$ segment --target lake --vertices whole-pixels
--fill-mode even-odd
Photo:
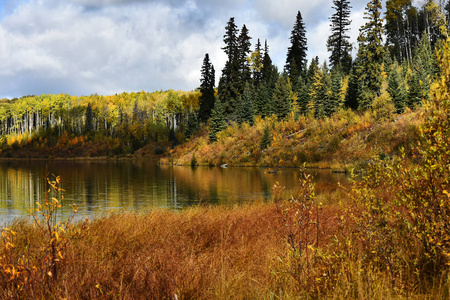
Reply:
[[[45,172],[61,176],[61,186],[64,190],[61,213],[65,217],[69,216],[71,211],[69,204],[76,203],[79,207],[78,216],[91,216],[101,215],[106,212],[123,210],[139,212],[158,208],[180,209],[194,205],[204,204],[227,205],[270,200],[272,196],[272,187],[277,182],[288,191],[295,189],[302,174],[301,169],[281,169],[274,173],[269,173],[265,168],[240,168],[236,167],[224,168],[168,166],[160,166],[150,161],[108,161],[0,161],[0,226],[8,223],[16,218],[29,215],[30,208],[43,199],[45,194]],[[314,176],[315,181],[328,183],[334,185],[348,180],[346,175],[333,173],[329,170],[309,170]]]

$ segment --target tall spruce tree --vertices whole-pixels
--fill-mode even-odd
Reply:
[[[331,85],[331,79],[328,72],[328,66],[324,63],[320,68],[316,70],[314,77],[310,87],[310,98],[313,105],[314,111],[314,116],[317,118],[322,118],[331,115],[332,109],[333,111],[332,103],[330,103],[330,97],[331,93],[329,89]]]
[[[286,74],[282,74],[284,75],[280,76],[274,90],[272,103],[274,112],[280,120],[287,117],[291,110],[291,104],[290,98],[292,91],[292,87],[289,78]]]
[[[379,95],[383,79],[382,76],[382,66],[384,54],[384,49],[382,44],[383,26],[381,15],[382,5],[380,0],[370,0],[365,9],[365,15],[366,23],[360,29],[360,33],[358,37],[358,43],[359,47],[357,57],[357,66],[356,73],[359,82],[358,99],[359,107],[363,109],[370,107],[375,97]]]
[[[331,54],[329,59],[332,68],[334,69],[340,66],[345,73],[349,73],[350,71],[352,59],[351,54],[352,46],[349,40],[350,38],[347,33],[350,29],[351,22],[350,17],[350,9],[352,8],[348,0],[333,0],[333,8],[336,12],[330,17],[331,25],[330,23],[332,33],[327,40],[327,49]]]
[[[241,124],[245,122],[252,126],[254,125],[254,118],[253,97],[253,88],[249,82],[247,82],[245,86],[244,91],[242,95],[240,95],[241,101],[239,107],[240,108],[238,114],[238,123]]]
[[[201,95],[199,98],[199,109],[198,118],[202,123],[206,123],[209,118],[211,117],[211,113],[214,106],[215,98],[215,71],[213,66],[209,59],[209,55],[210,54],[206,53],[204,58],[203,63],[201,70],[200,89]]]
[[[291,45],[288,49],[286,61],[285,69],[288,75],[291,79],[296,80],[303,72],[303,68],[306,60],[307,54],[307,46],[306,31],[304,21],[299,10],[296,17],[296,21],[292,30],[290,39]]]
[[[400,67],[396,61],[391,65],[390,75],[389,76],[388,87],[387,91],[391,97],[396,109],[397,113],[402,113],[406,107],[407,97],[407,92],[404,80],[402,77],[400,70]]]
[[[244,24],[238,37],[238,47],[237,49],[238,53],[239,75],[238,90],[238,94],[243,94],[246,83],[251,80],[251,74],[249,62],[247,58],[251,52],[251,37],[249,36],[249,32],[245,24]]]
[[[422,90],[420,84],[420,78],[418,73],[414,71],[408,82],[409,87],[407,101],[407,105],[410,109],[414,109],[417,106],[421,104],[423,96],[422,95]]]
[[[252,73],[252,77],[255,88],[259,88],[260,84],[262,83],[263,77],[262,68],[263,70],[263,51],[262,51],[260,39],[258,39],[256,45],[255,44],[255,49],[251,54],[251,64],[250,68]]]
[[[212,113],[211,119],[211,123],[209,135],[209,140],[212,142],[217,141],[217,134],[226,128],[226,123],[224,113],[224,109],[220,101],[216,101]]]
[[[265,43],[263,60],[262,77],[262,84],[259,90],[257,98],[258,104],[257,103],[259,113],[264,117],[272,115],[274,112],[273,98],[273,94],[275,90],[275,86],[278,81],[279,75],[277,68],[273,64],[269,54],[269,49],[268,44],[266,39]]]
[[[345,96],[344,105],[344,106],[353,110],[357,110],[359,107],[358,98],[360,85],[359,84],[359,79],[357,73],[356,66],[352,68],[349,78],[347,91]]]
[[[412,66],[415,73],[419,76],[420,86],[422,91],[422,95],[426,98],[429,96],[430,88],[432,81],[436,74],[437,70],[437,60],[435,55],[432,50],[428,34],[424,33],[416,49],[415,50],[413,62]]]
[[[239,93],[238,88],[238,84],[240,80],[239,65],[238,36],[238,30],[233,17],[228,22],[225,28],[226,32],[224,38],[225,47],[222,48],[226,54],[227,58],[218,86],[218,96],[226,115],[229,116],[234,114],[237,98]]]
[[[327,115],[330,115],[337,111],[342,105],[343,99],[342,81],[344,76],[343,75],[341,71],[340,72],[339,68],[332,70],[330,77],[331,84],[327,110],[326,111]]]

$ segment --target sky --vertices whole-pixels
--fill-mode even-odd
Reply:
[[[205,53],[208,53],[217,73],[217,82],[227,57],[222,49],[226,23],[233,16],[238,27],[246,25],[252,38],[252,50],[258,38],[263,42],[267,40],[269,47],[269,53],[275,65],[282,70],[285,63],[290,34],[295,22],[297,11],[301,12],[305,23],[308,46],[308,61],[317,55],[322,63],[330,56],[326,49],[326,41],[330,33],[330,16],[334,13],[331,0],[153,0],[0,0],[0,99],[33,95],[66,93],[79,96],[92,94],[107,95],[124,92],[152,91],[169,89],[191,91],[200,85],[200,71]],[[355,46],[359,28],[364,24],[364,11],[367,1],[351,0],[352,12],[351,41]]]

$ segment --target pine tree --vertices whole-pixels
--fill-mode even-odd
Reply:
[[[263,150],[267,148],[271,144],[272,140],[271,134],[270,132],[270,128],[267,124],[266,126],[265,124],[262,137],[260,143],[260,149]]]
[[[258,38],[256,45],[255,44],[255,49],[251,54],[251,63],[250,70],[251,68],[253,82],[256,88],[260,88],[259,87],[262,82],[263,78],[263,72],[262,74],[263,66],[263,52],[262,52],[260,40]]]
[[[210,130],[209,135],[209,139],[212,143],[213,142],[217,140],[217,134],[226,128],[226,123],[224,113],[224,109],[220,101],[216,101],[212,113]]]
[[[268,44],[266,39],[265,43],[263,60],[262,73],[262,80],[263,82],[267,82],[271,80],[273,76],[274,71],[278,73],[275,66],[274,66],[269,53],[269,49]]]
[[[350,29],[351,22],[350,17],[350,11],[351,7],[348,0],[333,0],[333,7],[336,11],[330,19],[332,24],[330,24],[332,33],[327,40],[327,48],[330,53],[331,51],[330,60],[331,67],[334,69],[340,66],[345,73],[349,73],[350,71],[352,59],[351,56],[352,45],[349,41],[350,38],[347,33]]]
[[[310,98],[314,108],[314,116],[317,118],[322,118],[330,115],[333,109],[331,103],[329,103],[330,97],[330,93],[329,88],[331,84],[330,79],[328,72],[328,68],[325,63],[321,68],[316,71],[310,88]]]
[[[208,52],[206,53],[204,58],[202,67],[201,71],[200,88],[201,95],[199,98],[199,111],[198,115],[200,122],[205,123],[211,116],[211,112],[214,106],[215,98],[215,89],[214,91],[215,83],[215,71],[213,66],[210,61]]]
[[[396,109],[397,113],[402,113],[406,107],[407,97],[407,92],[404,81],[401,75],[397,61],[393,63],[391,67],[387,90],[392,99]]]
[[[366,23],[360,29],[360,33],[358,37],[358,41],[359,47],[357,57],[357,75],[359,83],[358,96],[358,100],[360,108],[367,108],[371,106],[373,100],[380,92],[382,81],[382,66],[384,54],[384,49],[382,43],[383,28],[382,24],[381,11],[382,9],[381,0],[370,0],[366,7],[365,15]]]
[[[260,85],[260,86],[257,90],[255,97],[254,107],[255,113],[256,115],[260,115],[263,119],[264,118],[269,115],[270,110],[272,109],[268,107],[271,106],[271,101],[268,100],[272,99],[268,96],[268,88],[266,83],[264,83]]]
[[[305,25],[300,11],[298,11],[295,24],[293,30],[291,31],[291,35],[290,39],[291,45],[288,49],[286,63],[285,68],[287,73],[291,79],[296,78],[301,75],[303,71],[303,67],[306,60],[307,54],[307,43]]]
[[[244,24],[238,37],[238,53],[239,75],[238,90],[238,94],[242,94],[244,90],[246,82],[249,82],[251,79],[251,75],[250,66],[247,58],[251,52],[251,37],[249,36],[249,32],[245,24]]]
[[[421,92],[422,96],[428,97],[430,90],[431,83],[437,72],[437,60],[435,55],[431,49],[431,45],[430,43],[428,34],[423,34],[418,46],[415,50],[413,62],[413,70],[419,77]]]
[[[252,126],[254,125],[254,115],[253,100],[253,96],[252,92],[253,88],[248,81],[245,86],[244,92],[241,97],[242,102],[241,103],[240,121],[245,122]]]
[[[272,103],[274,112],[280,120],[286,118],[291,110],[290,97],[292,92],[292,88],[288,77],[285,73],[285,75],[280,76],[278,81],[276,84],[274,92],[272,97],[273,97]]]
[[[227,60],[220,79],[218,87],[218,96],[226,115],[229,116],[234,114],[238,93],[239,95],[238,86],[240,80],[239,65],[238,36],[238,30],[233,17],[231,17],[225,29],[226,31],[224,38],[225,47],[223,49],[227,56]]]
[[[408,83],[409,87],[407,104],[409,108],[413,109],[417,106],[421,104],[422,100],[422,92],[420,84],[420,78],[418,73],[414,71]]]
[[[356,67],[353,67],[349,77],[348,87],[347,90],[345,97],[344,106],[353,110],[358,110],[359,106],[358,98],[360,85],[359,84],[359,79],[357,75]]]
[[[317,55],[316,57],[312,59],[307,71],[306,78],[306,84],[309,85],[313,82],[315,74],[319,69],[319,59]]]
[[[310,101],[309,87],[306,83],[304,79],[300,80],[297,88],[297,93],[298,97],[297,101],[299,109],[299,113],[305,115],[308,113],[308,105]]]
[[[327,114],[331,115],[335,112],[341,107],[343,103],[342,102],[343,95],[342,86],[343,75],[339,69],[339,67],[331,72],[331,80],[330,78],[331,83],[330,94],[328,102],[328,109]]]
[[[279,74],[277,68],[273,64],[269,54],[269,49],[268,44],[266,39],[265,43],[263,60],[262,77],[262,84],[260,88],[264,90],[258,93],[258,110],[263,117],[272,115],[274,112],[273,98],[273,94],[275,90],[275,86],[279,78]]]
[[[185,133],[185,137],[188,138],[192,137],[197,132],[198,128],[198,123],[197,116],[195,113],[191,113],[189,114],[188,115],[188,119],[186,128]]]

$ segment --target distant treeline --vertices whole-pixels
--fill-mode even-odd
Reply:
[[[0,142],[4,147],[10,140],[19,141],[20,144],[31,138],[61,137],[64,133],[74,136],[89,135],[93,136],[98,135],[118,138],[128,144],[134,144],[136,148],[150,141],[157,141],[161,139],[168,139],[172,132],[184,130],[186,117],[198,107],[199,92],[183,92],[170,90],[150,93],[145,92],[117,94],[112,96],[103,96],[95,95],[78,97],[65,94],[53,95],[29,96],[18,99],[9,100],[5,99],[0,101]],[[6,137],[20,137],[20,140]],[[175,135],[171,138],[176,139]]]

